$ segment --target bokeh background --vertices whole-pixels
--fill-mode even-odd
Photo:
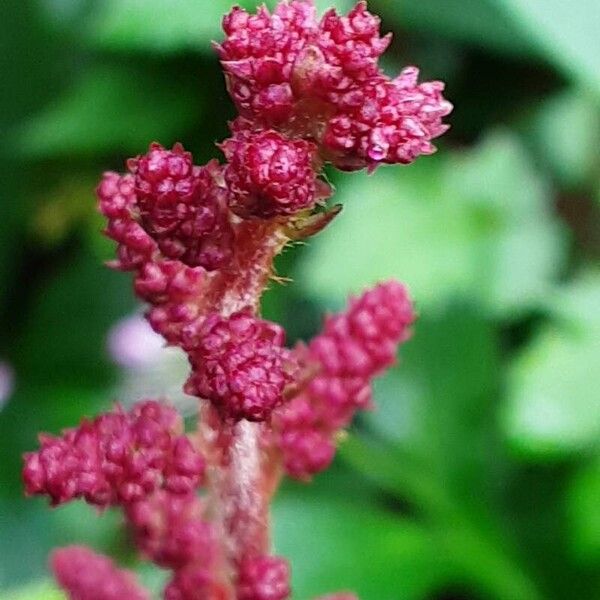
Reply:
[[[295,600],[344,588],[357,590],[362,600],[591,600],[600,598],[600,55],[600,2],[593,0],[374,0],[369,3],[396,37],[385,63],[390,73],[409,63],[421,66],[425,78],[446,80],[448,97],[456,106],[438,154],[408,167],[382,169],[375,174],[332,175],[345,210],[332,227],[305,246],[289,249],[278,262],[279,275],[293,277],[293,284],[272,286],[265,299],[265,314],[287,326],[292,341],[313,335],[324,312],[340,308],[348,294],[390,275],[409,283],[421,314],[412,340],[402,351],[401,363],[376,385],[377,411],[360,418],[341,447],[334,467],[309,486],[286,484],[274,508],[277,550],[293,560]],[[103,169],[121,169],[125,158],[143,152],[152,139],[168,145],[180,139],[200,162],[219,154],[213,143],[226,136],[226,120],[234,116],[210,42],[219,38],[219,17],[230,8],[227,0],[1,0],[0,9],[0,595],[3,600],[59,599],[46,571],[45,558],[54,545],[85,542],[138,569],[146,582],[159,587],[161,575],[136,564],[116,514],[97,516],[86,506],[73,504],[50,512],[42,499],[23,500],[19,474],[21,452],[35,447],[38,430],[55,432],[105,408],[117,397],[129,402],[137,393],[168,390],[184,406],[178,387],[186,368],[177,352],[164,352],[140,322],[127,276],[102,267],[113,248],[99,233],[103,223],[95,211],[93,189]]]

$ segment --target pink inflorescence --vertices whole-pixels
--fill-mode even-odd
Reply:
[[[237,587],[237,600],[284,600],[288,598],[291,592],[290,587],[290,571],[288,562],[283,558],[276,556],[259,556],[243,560],[239,568]]]
[[[215,160],[202,167],[194,166],[191,154],[185,151],[180,144],[176,144],[171,151],[154,142],[146,155],[129,160],[129,167],[135,178],[135,189],[140,221],[145,230],[156,240],[161,251],[165,257],[179,260],[192,267],[201,266],[210,271],[225,266],[231,258],[233,234],[226,213],[227,192],[223,183],[221,168]]]
[[[315,202],[330,195],[330,190],[325,183],[318,180],[315,168],[317,157],[316,147],[313,143],[300,139],[289,139],[272,130],[256,132],[240,129],[229,139],[224,142],[221,146],[228,163],[224,173],[230,193],[230,208],[237,214],[243,217],[258,217],[267,218],[279,215],[291,215],[314,206]]]
[[[291,240],[301,240],[323,229],[340,211],[322,206],[333,190],[321,177],[326,162],[341,170],[374,169],[383,164],[406,164],[435,151],[432,141],[448,129],[443,120],[453,107],[444,99],[442,82],[419,82],[418,68],[408,66],[394,79],[382,72],[378,62],[392,38],[380,33],[380,21],[361,1],[345,16],[331,9],[319,21],[313,0],[280,0],[273,12],[261,5],[253,15],[236,6],[223,20],[225,39],[217,47],[228,89],[240,114],[230,125],[231,137],[219,144],[226,161],[194,166],[192,155],[177,143],[170,149],[153,142],[146,153],[128,161],[126,174],[105,173],[97,189],[100,212],[107,218],[106,235],[117,243],[117,258],[108,265],[133,274],[135,294],[150,305],[145,316],[154,330],[187,354],[192,370],[183,390],[201,399],[201,421],[194,437],[185,435],[181,416],[160,401],[144,400],[127,412],[118,408],[56,436],[41,435],[39,451],[26,454],[23,475],[28,495],[47,495],[54,506],[79,497],[100,508],[119,505],[141,556],[172,572],[163,596],[167,600],[286,600],[291,595],[289,565],[283,558],[270,555],[268,505],[283,473],[305,480],[328,467],[333,460],[340,431],[349,425],[356,411],[371,407],[371,381],[394,363],[399,345],[408,338],[415,315],[407,290],[397,282],[382,283],[351,301],[347,311],[327,318],[323,330],[306,346],[286,349],[283,328],[259,317],[259,298],[274,274],[273,260]],[[51,559],[55,575],[72,600],[146,600],[148,595],[129,574],[86,548],[74,547],[57,551]],[[358,600],[352,593],[323,595],[319,600]],[[197,493],[202,483],[209,489],[205,497]]]
[[[162,488],[176,494],[185,494],[197,488],[203,476],[205,465],[203,459],[183,433],[182,419],[174,409],[154,400],[138,403],[129,414],[119,409],[100,416],[92,421],[84,420],[78,428],[65,431],[61,437],[40,435],[41,450],[26,455],[23,475],[27,494],[48,495],[55,506],[81,496],[91,504],[101,507],[132,503]]]
[[[79,546],[71,546],[54,551],[51,558],[51,567],[57,581],[67,594],[70,600],[150,600],[150,594],[138,583],[134,574],[125,570],[118,569],[109,558],[98,554],[85,547]]]
[[[249,309],[235,313],[227,318],[215,313],[210,314],[203,322],[199,331],[194,331],[194,344],[187,347],[193,370],[185,388],[188,393],[210,400],[225,418],[234,420],[245,419],[252,421],[264,421],[283,400],[284,387],[292,380],[293,363],[289,351],[283,347],[284,331],[279,325],[254,317]]]
[[[404,286],[394,281],[379,285],[351,301],[346,312],[331,316],[326,320],[323,332],[311,341],[305,359],[309,368],[318,371],[299,395],[277,412],[276,425],[279,432],[278,445],[283,454],[285,468],[292,477],[305,478],[328,467],[335,453],[334,436],[338,430],[348,425],[356,410],[369,407],[371,395],[370,385],[373,378],[381,373],[395,361],[398,345],[407,339],[415,316],[412,305]]]
[[[273,127],[292,135],[309,138],[318,145],[323,158],[343,170],[373,169],[382,164],[410,163],[421,154],[431,154],[435,149],[431,141],[448,129],[441,120],[452,111],[452,105],[442,97],[442,82],[417,83],[418,69],[410,67],[393,80],[379,69],[378,60],[390,43],[391,35],[380,37],[380,19],[367,11],[365,2],[361,2],[345,17],[331,10],[318,22],[312,0],[292,0],[279,3],[272,14],[262,6],[254,16],[237,7],[224,20],[225,41],[217,47],[226,76],[229,91],[242,116],[266,128]]]

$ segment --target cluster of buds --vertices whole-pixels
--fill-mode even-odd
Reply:
[[[260,296],[273,276],[273,259],[291,241],[305,238],[324,229],[340,210],[324,206],[333,190],[320,175],[326,162],[342,170],[373,169],[382,164],[405,164],[434,151],[431,141],[447,129],[441,119],[451,111],[440,82],[417,83],[418,70],[410,66],[394,79],[383,74],[377,62],[391,40],[379,33],[379,21],[360,1],[346,17],[331,10],[318,21],[312,0],[282,0],[272,14],[263,6],[254,15],[235,7],[224,19],[225,40],[216,46],[238,116],[231,125],[231,137],[218,145],[226,160],[198,166],[179,143],[170,150],[154,142],[146,154],[127,161],[127,173],[106,173],[97,189],[100,210],[107,220],[106,235],[118,243],[117,258],[108,266],[133,273],[135,294],[149,305],[146,318],[167,344],[183,349],[192,369],[183,389],[198,400],[198,427],[186,434],[181,417],[163,401],[143,400],[126,413],[119,408],[57,436],[40,436],[41,450],[25,455],[24,477],[27,494],[47,495],[54,506],[79,497],[95,507],[121,507],[139,555],[173,574],[163,593],[166,600],[285,600],[291,595],[290,568],[285,558],[271,555],[268,509],[283,473],[306,481],[331,464],[341,432],[349,425],[356,411],[371,408],[371,381],[395,361],[399,344],[408,339],[415,314],[405,287],[394,281],[382,283],[351,301],[346,311],[326,318],[323,331],[307,344],[287,349],[283,328],[259,317]],[[130,574],[87,548],[71,547],[55,552],[51,561],[57,580],[72,600],[148,599],[149,595]],[[338,593],[320,600],[357,600],[353,594]]]

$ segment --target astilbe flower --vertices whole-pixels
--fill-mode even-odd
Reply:
[[[315,202],[327,198],[331,192],[328,185],[317,179],[316,167],[318,163],[316,146],[312,143],[301,139],[289,139],[273,130],[254,132],[238,128],[233,137],[225,141],[221,146],[228,163],[225,172],[225,177],[230,193],[230,209],[242,217],[253,216],[267,218],[279,215],[291,215],[314,206]]]
[[[225,41],[217,47],[226,76],[229,91],[241,114],[252,121],[311,139],[317,144],[324,159],[345,170],[372,169],[383,163],[409,163],[422,154],[431,154],[435,148],[430,142],[447,130],[441,119],[452,111],[452,105],[442,97],[442,82],[417,83],[418,69],[410,67],[393,80],[381,72],[377,61],[389,45],[392,36],[379,36],[380,19],[367,11],[365,2],[361,2],[345,17],[331,9],[319,22],[312,2],[308,0],[293,0],[280,3],[271,15],[263,6],[253,16],[236,7],[224,20]]]
[[[78,428],[67,430],[59,437],[40,435],[41,448],[38,452],[26,454],[23,475],[27,494],[48,495],[55,506],[80,497],[91,504],[101,507],[122,503],[130,503],[162,488],[174,493],[187,493],[198,486],[203,476],[205,464],[203,459],[183,433],[182,419],[175,410],[157,401],[140,402],[128,414],[118,408],[113,412],[102,415],[92,421],[84,420]]]
[[[227,79],[228,89],[241,115],[268,124],[282,123],[293,116],[295,100],[291,84],[293,66],[296,58],[306,45],[306,40],[316,35],[316,10],[312,3],[294,0],[290,3],[284,1],[278,4],[272,16],[264,5],[258,8],[256,15],[251,15],[237,6],[223,19],[223,27],[226,37],[222,44],[216,45]]]
[[[171,572],[162,596],[167,600],[285,600],[291,596],[289,564],[271,553],[268,505],[283,473],[306,481],[332,463],[338,441],[357,410],[371,408],[371,381],[395,362],[398,346],[408,338],[415,315],[407,290],[397,282],[382,283],[352,301],[346,311],[327,318],[322,332],[306,345],[286,349],[283,328],[259,317],[260,296],[274,275],[273,260],[289,242],[304,239],[324,229],[340,211],[322,206],[333,190],[320,176],[326,162],[341,170],[373,169],[382,164],[408,163],[435,150],[431,142],[448,128],[442,121],[452,108],[442,95],[442,82],[418,83],[418,69],[409,66],[393,79],[381,72],[379,60],[392,38],[380,35],[380,21],[361,1],[345,16],[331,9],[319,21],[312,0],[282,0],[271,14],[263,5],[254,15],[235,7],[223,20],[225,39],[216,48],[239,116],[230,125],[231,137],[220,144],[226,162],[194,165],[192,155],[177,143],[170,150],[157,143],[127,163],[127,173],[105,173],[97,189],[100,212],[107,218],[106,235],[117,243],[117,257],[108,266],[132,273],[135,293],[148,304],[146,319],[167,343],[185,351],[192,369],[183,389],[199,399],[198,431],[186,436],[180,415],[160,401],[144,400],[127,412],[118,407],[58,436],[40,435],[40,450],[26,454],[23,475],[27,494],[48,496],[53,506],[80,498],[97,507],[120,506],[140,556]],[[72,600],[145,600],[149,596],[130,575],[87,548],[74,547],[56,551],[51,562],[56,578]],[[352,593],[323,595],[319,600],[358,600]]]
[[[150,600],[150,594],[138,583],[134,574],[128,571],[119,569],[106,557],[95,553],[86,547],[76,546],[71,546],[54,551],[50,560],[52,569],[56,579],[71,600]]]
[[[347,311],[327,318],[323,332],[310,342],[304,359],[309,368],[317,372],[300,394],[278,412],[275,418],[279,437],[276,443],[283,454],[285,467],[289,475],[298,478],[306,478],[328,467],[335,453],[334,435],[337,431],[348,425],[356,410],[368,408],[371,400],[371,381],[394,362],[399,344],[408,338],[415,315],[405,287],[394,281],[379,285],[351,301]]]
[[[167,341],[173,344],[179,344],[183,328],[196,320],[199,314],[199,307],[194,300],[204,289],[206,277],[205,271],[200,268],[189,267],[178,261],[162,260],[154,262],[148,262],[139,270],[134,283],[134,288],[137,295],[151,304],[151,309],[147,312],[147,317],[154,330],[164,336]]]
[[[188,393],[208,399],[213,403],[225,418],[238,420],[243,418],[252,421],[264,421],[282,401],[284,388],[292,379],[293,364],[289,351],[283,347],[285,333],[281,327],[273,323],[254,317],[250,311],[244,310],[235,313],[227,318],[215,313],[209,314],[203,322],[199,331],[194,331],[193,339],[198,342],[187,347],[191,363],[194,368],[185,388]]]
[[[338,111],[328,122],[322,140],[323,148],[329,159],[340,168],[351,170],[367,165],[371,169],[380,164],[409,164],[421,155],[432,154],[436,149],[431,140],[443,134],[449,128],[440,120],[449,113],[452,107],[442,96],[443,83],[435,81],[418,84],[418,69],[409,66],[394,80],[381,75],[368,81],[359,91],[347,95],[340,101]]]

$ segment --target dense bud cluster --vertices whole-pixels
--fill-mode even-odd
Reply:
[[[100,416],[92,421],[84,420],[78,428],[65,431],[61,437],[40,435],[41,450],[26,455],[23,475],[27,493],[48,495],[55,506],[81,496],[91,504],[101,507],[117,504],[128,504],[143,498],[161,488],[176,494],[183,494],[195,489],[201,480],[205,469],[204,461],[183,433],[182,419],[174,409],[154,400],[138,403],[129,414],[119,409]]]
[[[196,345],[188,349],[193,371],[185,387],[188,393],[208,399],[215,405],[225,418],[237,420],[244,418],[251,421],[262,421],[268,418],[273,409],[282,402],[284,388],[292,379],[292,363],[289,351],[283,347],[284,330],[276,324],[256,318],[248,310],[238,312],[226,318],[214,313],[208,316],[194,337],[197,341]]]
[[[54,551],[51,558],[51,567],[57,581],[67,594],[70,600],[150,600],[150,594],[139,585],[134,574],[128,571],[119,569],[107,557],[97,554],[85,547],[71,546]]]
[[[373,168],[383,163],[409,163],[422,154],[430,154],[435,150],[430,141],[447,130],[441,119],[451,112],[453,106],[442,97],[442,82],[417,83],[418,69],[410,67],[393,80],[379,70],[378,60],[389,45],[392,36],[379,36],[380,19],[367,11],[365,2],[359,2],[347,16],[340,16],[332,9],[318,22],[313,4],[308,0],[292,0],[279,4],[271,15],[263,6],[253,16],[236,7],[224,20],[225,41],[217,46],[232,97],[242,115],[266,128],[273,127],[313,140],[319,147],[324,159],[345,170]]]
[[[279,3],[272,16],[264,5],[258,8],[256,15],[251,15],[237,6],[224,18],[223,27],[226,37],[222,44],[216,46],[220,56],[227,79],[228,89],[241,115],[266,124],[276,124],[284,122],[293,116],[295,99],[291,83],[295,59],[305,46],[307,40],[316,34],[316,10],[312,3],[294,0],[290,3],[286,2]]]
[[[279,433],[278,445],[283,454],[286,471],[293,477],[306,478],[328,466],[333,458],[335,432],[349,424],[356,410],[366,408],[370,405],[372,379],[394,362],[399,344],[406,340],[415,317],[411,302],[404,287],[395,281],[379,285],[356,299],[352,299],[347,311],[327,318],[323,332],[310,342],[307,360],[317,372],[301,393],[277,413],[276,422]]]
[[[380,19],[367,10],[366,2],[360,2],[345,16],[338,15],[335,9],[330,9],[323,17],[320,24],[320,34],[318,40],[318,46],[325,58],[328,74],[337,73],[335,90],[344,91],[354,83],[368,80],[378,74],[378,59],[388,48],[392,38],[391,34],[380,37]]]
[[[382,76],[369,81],[357,92],[342,99],[337,112],[328,122],[322,141],[325,154],[340,168],[350,170],[367,165],[372,169],[380,163],[397,164],[407,164],[413,162],[418,156],[432,154],[436,150],[430,140],[443,134],[449,128],[440,120],[451,111],[451,105],[441,97],[444,86],[441,82],[427,82],[419,84],[417,80],[419,71],[414,67],[407,67],[395,80]]]
[[[129,161],[129,168],[135,176],[135,191],[141,222],[146,231],[156,240],[161,251],[165,257],[179,260],[192,267],[201,266],[210,271],[225,266],[231,258],[233,233],[226,214],[227,193],[223,183],[221,168],[215,160],[202,167],[194,167],[191,154],[178,143],[170,151],[155,142],[146,154]]]
[[[221,146],[228,162],[225,172],[225,177],[230,193],[230,207],[237,214],[243,217],[255,216],[265,218],[281,215],[291,215],[314,206],[315,202],[330,196],[330,190],[326,184],[318,180],[315,170],[316,154],[316,145],[301,139],[289,139],[274,131],[251,132],[246,130],[238,130],[233,137],[225,141]]]
[[[237,586],[237,600],[286,600],[290,594],[290,575],[289,564],[285,559],[275,556],[260,556],[243,560],[240,565]]]

